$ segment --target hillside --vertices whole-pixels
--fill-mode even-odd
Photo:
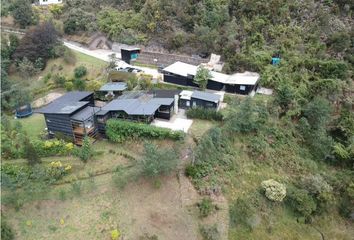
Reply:
[[[8,0],[2,2],[2,24],[27,30],[26,34],[22,39],[2,32],[1,101],[2,215],[5,220],[1,227],[20,239],[114,239],[113,231],[117,230],[124,239],[307,239],[351,239],[354,235],[354,92],[353,72],[354,56],[353,2],[348,0],[258,0],[67,0],[62,4],[45,7],[31,6],[27,0]],[[254,71],[260,74],[260,86],[274,89],[274,95],[250,97],[226,94],[224,100],[227,105],[215,119],[209,114],[194,116],[192,127],[182,140],[144,137],[132,134],[126,139],[117,138],[101,139],[87,148],[88,159],[83,160],[84,151],[64,140],[48,140],[43,132],[45,125],[44,119],[36,114],[26,119],[12,120],[14,108],[52,92],[62,92],[74,90],[96,90],[109,79],[108,71],[111,64],[68,49],[59,41],[59,37],[86,40],[96,32],[103,32],[113,41],[126,44],[143,46],[150,50],[175,54],[208,56],[212,53],[220,54],[225,65],[222,72],[228,73]],[[124,79],[134,89],[143,90],[175,88],[162,82],[155,84],[148,79],[129,76]],[[144,162],[152,159],[161,168],[170,160],[175,164],[166,172],[153,171],[155,166],[146,166]],[[276,55],[281,61],[274,65],[270,62]],[[143,172],[145,166],[152,175]],[[32,166],[32,159],[39,161]]]

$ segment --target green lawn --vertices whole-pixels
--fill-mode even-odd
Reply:
[[[22,126],[24,130],[28,135],[31,138],[38,138],[41,132],[42,133],[43,132],[46,126],[44,118],[42,114],[33,114],[32,116],[25,118],[13,119],[12,122],[13,124],[17,122],[21,123]]]

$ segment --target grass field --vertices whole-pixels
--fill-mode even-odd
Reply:
[[[46,126],[44,118],[42,114],[38,114],[34,113],[33,115],[26,118],[13,119],[11,124],[15,124],[17,122],[21,124],[24,130],[28,135],[31,138],[38,138],[43,131],[44,131]]]

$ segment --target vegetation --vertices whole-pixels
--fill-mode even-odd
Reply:
[[[261,184],[262,187],[265,192],[266,197],[270,200],[278,202],[284,201],[283,200],[286,196],[286,187],[282,184],[272,179],[264,181]]]
[[[146,138],[169,139],[178,140],[183,139],[184,133],[180,131],[174,131],[167,129],[153,126],[142,123],[136,123],[127,121],[111,119],[107,121],[106,128],[106,133],[108,138],[114,142],[123,142],[128,139]]]
[[[199,107],[195,108],[191,108],[186,111],[186,115],[188,118],[197,119],[211,120],[218,121],[222,121],[223,119],[223,114],[218,111],[211,109]]]
[[[194,83],[195,83],[203,90],[205,90],[208,83],[208,80],[212,78],[212,76],[210,72],[211,71],[206,68],[202,67],[198,67],[195,77],[193,79]]]

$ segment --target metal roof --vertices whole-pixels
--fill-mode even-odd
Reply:
[[[63,114],[71,114],[89,103],[90,102],[84,101],[80,101],[94,93],[90,92],[82,91],[72,91],[74,92],[69,92],[59,98],[58,98],[49,104],[35,111],[35,112],[40,113],[44,113]]]
[[[225,74],[213,71],[210,71],[212,77],[210,80],[226,84],[249,85],[255,85],[261,76],[257,73],[251,72],[237,73],[230,75]],[[190,76],[195,76],[197,72],[198,68],[198,66],[193,65],[177,61],[177,62],[174,63],[163,69],[163,71],[185,77]]]
[[[124,82],[109,82],[111,83],[107,83],[100,88],[100,91],[123,91],[127,89],[127,84]]]
[[[88,119],[93,116],[95,116],[93,115],[101,109],[97,107],[86,106],[88,107],[86,107],[73,115],[72,117],[71,115],[71,119],[79,121],[83,121]]]
[[[151,115],[155,113],[162,105],[170,105],[174,102],[174,98],[156,98],[152,95],[141,92],[132,92],[125,94],[117,99],[116,99],[105,105],[97,115],[103,115],[110,111],[123,111],[130,115]]]
[[[216,103],[220,101],[221,100],[221,96],[217,94],[205,92],[199,91],[194,91],[191,96],[193,98],[199,99],[211,102],[215,102]]]

